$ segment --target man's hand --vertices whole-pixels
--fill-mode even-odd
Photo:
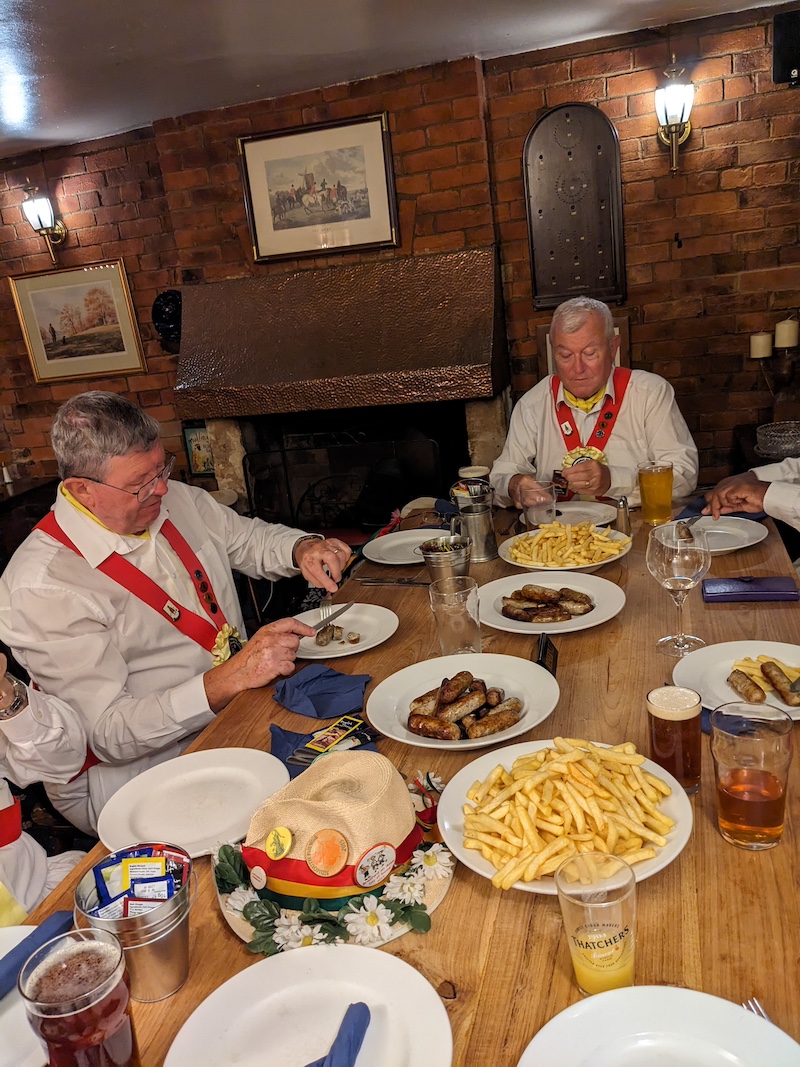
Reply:
[[[210,708],[215,713],[221,710],[240,692],[263,687],[278,677],[292,673],[300,638],[314,636],[315,631],[307,625],[293,618],[285,618],[261,627],[241,650],[224,663],[206,672],[204,682]]]
[[[10,706],[14,698],[14,690],[10,681],[6,678],[7,664],[7,657],[0,653],[0,711]]]
[[[342,576],[342,570],[351,555],[351,548],[339,539],[333,539],[301,541],[296,547],[294,554],[295,561],[302,574],[314,587],[323,588],[331,593],[335,593]]]
[[[541,484],[534,475],[518,474],[512,477],[509,481],[507,491],[513,505],[518,509],[522,510],[524,506],[521,499],[522,492],[527,489],[541,489]]]
[[[594,460],[587,459],[570,467],[563,469],[562,473],[570,489],[573,493],[593,496],[597,497],[607,495],[611,485],[611,473],[609,467]]]
[[[707,504],[702,513],[712,514],[715,520],[722,515],[737,511],[755,513],[763,510],[764,499],[769,483],[760,481],[752,470],[743,474],[732,476],[721,480],[714,489],[706,494]]]

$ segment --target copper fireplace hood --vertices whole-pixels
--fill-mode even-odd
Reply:
[[[175,394],[181,418],[222,418],[432,401],[489,398],[506,386],[509,376],[503,304],[496,249],[488,248],[450,254],[409,257],[184,287],[182,337]]]

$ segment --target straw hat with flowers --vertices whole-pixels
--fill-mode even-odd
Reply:
[[[377,947],[412,929],[423,933],[430,928],[430,915],[448,889],[454,860],[445,846],[423,840],[430,818],[420,821],[403,778],[386,758],[369,750],[329,753],[264,802],[252,818],[242,849],[227,845],[219,849],[214,867],[217,886],[226,920],[252,951],[269,954],[307,944],[351,941]]]

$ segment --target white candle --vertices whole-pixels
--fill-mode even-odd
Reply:
[[[796,320],[790,318],[777,323],[775,330],[775,348],[793,347],[797,346],[800,333],[800,323]]]
[[[763,332],[751,335],[750,340],[750,359],[763,359],[771,357],[772,353],[772,333]]]

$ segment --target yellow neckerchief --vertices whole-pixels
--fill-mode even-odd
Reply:
[[[93,513],[78,501],[62,483],[60,487],[60,492],[74,508],[92,520],[105,529],[110,529],[105,525]],[[142,533],[126,535],[125,536],[135,537],[143,540],[150,538],[149,528]]]
[[[566,401],[572,406],[588,414],[595,405],[605,397],[607,390],[607,383],[604,383],[592,396],[586,399],[577,398],[565,388],[563,390]]]

